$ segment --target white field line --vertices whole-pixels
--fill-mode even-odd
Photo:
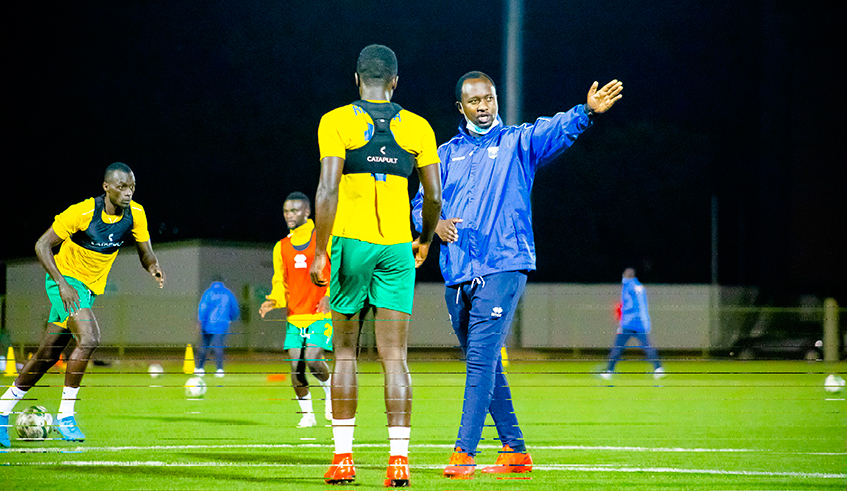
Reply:
[[[77,453],[100,452],[145,451],[168,451],[218,449],[285,449],[308,448],[332,448],[332,444],[308,443],[296,444],[232,444],[210,445],[167,445],[145,446],[117,446],[85,447],[81,446],[64,448],[49,447],[9,448],[0,450],[0,454],[5,453]],[[555,446],[531,445],[529,451],[544,450],[596,451],[611,451],[645,453],[757,453],[800,455],[845,456],[847,452],[784,452],[765,449],[725,448],[691,448],[669,447],[613,446],[593,446],[563,445]],[[422,449],[426,448],[453,449],[451,444],[414,444],[409,447]],[[389,444],[356,444],[356,448],[386,448]],[[488,449],[499,450],[500,446],[486,445],[480,445],[479,449]]]
[[[827,479],[840,479],[847,478],[847,474],[804,472],[733,471],[714,469],[684,469],[668,467],[620,467],[562,464],[564,465],[550,465],[534,466],[534,470],[555,471],[637,473],[677,474],[694,474],[766,477],[781,477]],[[273,463],[215,462],[175,462],[153,461],[61,461],[59,462],[34,462],[15,464],[13,466],[52,466],[97,467],[101,466],[116,467],[167,467],[171,468],[200,467],[259,468],[318,468],[323,469],[326,465],[293,463],[289,464]],[[412,469],[440,469],[444,466],[413,466]]]

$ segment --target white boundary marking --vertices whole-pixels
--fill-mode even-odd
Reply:
[[[740,476],[781,477],[827,479],[840,479],[847,478],[847,474],[807,472],[734,471],[710,469],[686,469],[667,467],[620,467],[564,464],[556,465],[533,466],[535,470],[556,471],[599,472],[633,473],[693,474]],[[55,466],[60,465],[82,467],[108,466],[113,467],[167,467],[171,468],[202,467],[259,468],[283,468],[287,467],[312,468],[324,468],[326,465],[310,464],[254,463],[234,462],[175,462],[153,461],[63,461],[59,462],[32,462],[13,465],[18,466]],[[413,466],[412,469],[440,469],[444,466]]]
[[[142,451],[224,449],[280,449],[303,448],[333,448],[331,443],[298,443],[296,444],[231,444],[209,445],[165,445],[143,446],[82,446],[62,448],[58,447],[44,447],[8,448],[0,450],[0,454],[5,453],[72,453]],[[840,456],[847,456],[847,452],[789,452],[766,449],[732,448],[692,448],[670,447],[614,446],[548,445],[532,445],[529,450],[610,451],[656,453],[757,453],[799,455]],[[429,448],[452,449],[452,444],[412,444],[410,448]],[[355,444],[356,448],[387,448],[389,444],[366,444]],[[480,445],[479,449],[490,449],[499,450],[501,446],[487,445]]]

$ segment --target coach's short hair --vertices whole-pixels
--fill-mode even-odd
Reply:
[[[461,102],[462,90],[464,82],[469,79],[485,78],[490,82],[492,86],[496,88],[496,85],[492,79],[486,74],[480,71],[470,71],[459,78],[455,88],[455,94],[457,102]]]
[[[308,207],[311,207],[311,203],[309,198],[306,194],[296,191],[289,194],[285,199],[285,201],[293,200],[297,200],[304,201]]]
[[[133,173],[129,166],[124,163],[120,162],[114,162],[107,167],[104,174],[104,182],[109,180],[112,174],[118,171],[124,172],[128,174]]]
[[[366,47],[360,52],[357,63],[357,73],[361,81],[371,82],[376,81],[386,82],[397,75],[398,67],[397,59],[395,53],[389,48],[383,45],[373,44]]]

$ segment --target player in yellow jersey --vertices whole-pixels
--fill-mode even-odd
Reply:
[[[324,478],[329,484],[348,483],[355,479],[352,448],[357,402],[357,346],[360,328],[359,315],[366,305],[375,308],[375,336],[385,378],[385,398],[390,446],[386,486],[405,486],[409,484],[408,458],[411,406],[411,379],[406,361],[408,329],[412,309],[416,266],[424,262],[440,214],[441,200],[441,181],[434,133],[426,120],[390,102],[398,81],[396,56],[388,47],[372,44],[363,49],[359,55],[355,77],[361,100],[331,111],[323,116],[318,131],[321,161],[321,173],[316,199],[316,252],[310,271],[313,282],[320,286],[330,283],[330,305],[333,318],[335,362],[332,380],[334,459]],[[418,247],[413,252],[407,178],[416,168],[424,190],[423,225]],[[322,273],[327,260],[326,243],[332,234],[330,279]]]
[[[104,293],[108,273],[122,244],[129,238],[133,237],[143,267],[163,288],[165,276],[152,249],[144,209],[132,200],[136,184],[134,174],[126,164],[116,162],[106,168],[103,185],[105,194],[73,205],[55,217],[53,224],[37,241],[35,249],[39,261],[47,272],[46,287],[51,306],[48,328],[35,355],[27,361],[14,383],[0,399],[0,445],[8,447],[10,443],[4,426],[8,426],[8,418],[15,405],[59,359],[60,355],[73,338],[77,344],[68,358],[65,375],[65,384],[57,417],[58,430],[65,441],[83,441],[85,437],[78,427],[74,415],[74,405],[87,365],[100,342],[100,328],[92,310],[95,297]],[[52,249],[61,244],[59,252],[54,256]]]
[[[314,256],[315,246],[314,222],[310,219],[311,203],[308,197],[300,192],[293,192],[287,196],[283,204],[283,214],[290,232],[288,236],[277,242],[273,250],[274,275],[272,281],[273,287],[259,311],[262,318],[273,309],[285,309],[286,335],[283,348],[289,353],[292,369],[292,383],[302,416],[297,428],[313,427],[317,424],[306,374],[306,367],[314,375],[325,394],[325,417],[328,421],[332,418],[329,368],[324,358],[324,351],[332,351],[332,324],[329,312],[329,290],[325,287],[318,287],[311,282],[308,268]],[[328,265],[325,274],[329,274]]]

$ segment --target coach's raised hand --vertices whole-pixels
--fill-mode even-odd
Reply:
[[[600,114],[605,112],[611,108],[616,102],[622,98],[622,82],[617,80],[613,80],[608,83],[598,90],[598,82],[596,81],[593,83],[588,93],[587,102],[588,107],[595,113]]]

